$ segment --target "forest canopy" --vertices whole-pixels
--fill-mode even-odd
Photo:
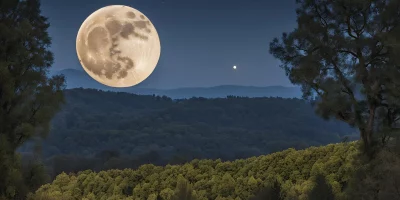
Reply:
[[[115,199],[160,199],[167,200],[172,199],[179,191],[183,181],[186,185],[185,189],[189,189],[194,199],[204,200],[211,199],[244,199],[248,199],[262,189],[273,183],[277,180],[281,186],[282,195],[289,199],[297,197],[301,200],[305,200],[314,186],[314,178],[323,175],[336,197],[341,197],[355,169],[352,163],[354,157],[357,153],[357,142],[350,143],[332,144],[321,147],[313,147],[298,151],[291,149],[268,155],[224,162],[220,160],[200,160],[196,159],[183,165],[168,165],[164,167],[150,165],[144,165],[136,170],[131,169],[102,171],[98,173],[88,170],[73,174],[61,174],[50,184],[43,185],[31,198],[61,199],[86,199],[90,200]]]

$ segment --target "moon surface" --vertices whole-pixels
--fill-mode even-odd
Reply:
[[[95,80],[105,85],[112,87],[130,87],[138,84],[148,78],[155,68],[159,60],[161,49],[159,36],[152,22],[141,12],[131,7],[120,5],[112,5],[101,8],[90,15],[82,24],[78,32],[76,42],[76,49],[79,60],[84,70]]]

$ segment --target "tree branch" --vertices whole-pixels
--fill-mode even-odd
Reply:
[[[314,7],[315,11],[317,14],[321,22],[322,22],[325,28],[326,26],[327,28],[328,24],[325,19],[324,19],[319,11],[318,7],[316,3],[314,3]]]
[[[355,39],[359,38],[357,36],[353,35],[352,30],[350,19],[350,16],[346,16],[347,31],[348,35],[353,38]]]
[[[352,55],[357,58],[357,54],[349,50],[337,50],[337,52],[342,53],[347,53]]]

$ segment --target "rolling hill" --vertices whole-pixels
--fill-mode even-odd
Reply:
[[[97,82],[87,75],[85,71],[74,69],[64,69],[64,70],[52,72],[52,74],[62,74],[66,77],[67,89],[78,88],[87,88],[98,89],[108,91],[125,92],[144,95],[157,95],[162,96],[164,95],[174,99],[178,99],[195,97],[214,98],[222,98],[230,95],[248,97],[271,97],[294,98],[301,98],[301,92],[299,88],[295,87],[274,86],[262,87],[246,86],[226,85],[204,88],[199,87],[195,88],[160,89],[146,88],[139,86],[128,88],[113,88],[107,87]]]
[[[51,200],[68,199],[86,199],[90,200],[115,199],[155,199],[170,200],[181,189],[192,193],[192,199],[205,200],[209,199],[226,200],[249,199],[262,189],[277,180],[280,184],[283,195],[290,199],[306,200],[309,192],[314,186],[314,179],[316,175],[321,174],[326,177],[328,183],[332,188],[333,192],[336,197],[342,196],[351,176],[355,169],[352,165],[352,160],[357,152],[356,143],[343,143],[341,144],[332,144],[321,147],[313,147],[299,151],[291,149],[268,155],[226,162],[219,160],[194,160],[182,165],[170,165],[163,167],[151,165],[144,165],[135,170],[131,169],[102,171],[97,173],[90,170],[68,175],[62,172],[51,184],[44,185],[30,198]]]

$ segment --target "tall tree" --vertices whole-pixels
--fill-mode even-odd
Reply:
[[[298,26],[292,32],[283,34],[280,40],[276,38],[270,43],[270,53],[281,61],[284,69],[291,82],[301,86],[304,99],[316,100],[316,109],[319,114],[326,119],[335,117],[349,124],[358,128],[364,145],[365,152],[371,154],[374,141],[375,132],[393,131],[400,112],[400,70],[400,1],[396,0],[297,0],[298,7],[296,11]]]
[[[49,25],[46,18],[41,15],[39,0],[0,0],[0,118],[0,197],[11,199],[22,195],[23,183],[23,178],[20,169],[18,158],[15,152],[17,148],[26,141],[33,137],[40,136],[45,136],[49,129],[49,123],[51,119],[60,107],[63,100],[63,92],[65,82],[63,76],[58,76],[48,77],[48,71],[53,61],[53,54],[47,49],[51,43],[50,37],[47,32]]]

